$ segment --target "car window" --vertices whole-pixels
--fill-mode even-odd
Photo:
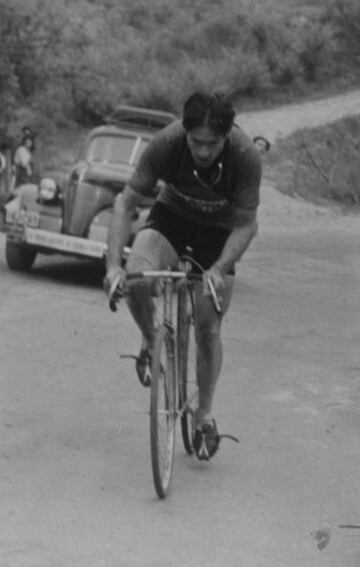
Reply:
[[[130,136],[112,136],[100,135],[95,137],[91,140],[87,150],[87,155],[86,159],[89,161],[115,164],[118,163],[131,163],[136,164],[141,154],[148,142],[146,140]]]

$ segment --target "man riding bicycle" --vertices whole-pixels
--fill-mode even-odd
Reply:
[[[159,179],[165,182],[149,215],[145,226],[136,236],[126,266],[126,272],[162,269],[177,265],[180,256],[190,247],[195,261],[205,269],[204,284],[198,283],[196,290],[195,330],[198,353],[197,364],[197,376],[199,391],[199,404],[195,420],[194,450],[199,458],[209,458],[218,450],[219,436],[212,412],[214,394],[222,363],[221,321],[231,301],[236,262],[241,258],[257,231],[256,212],[259,202],[259,189],[261,178],[261,164],[260,157],[251,140],[234,122],[235,113],[229,97],[218,93],[195,92],[184,104],[182,119],[170,124],[155,136],[144,151],[134,173],[122,193],[116,198],[108,235],[107,273],[105,279],[105,288],[108,293],[115,278],[120,277],[120,286],[125,282],[125,272],[121,265],[122,251],[129,238],[131,220],[141,198],[150,195]],[[136,365],[138,376],[143,385],[149,385],[146,380],[151,359],[156,331],[154,316],[154,304],[150,284],[142,282],[131,287],[127,299],[130,310],[142,333],[143,341]],[[216,313],[206,289],[207,277],[211,280],[220,297],[222,314]]]

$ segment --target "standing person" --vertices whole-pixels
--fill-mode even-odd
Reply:
[[[14,170],[14,176],[15,178],[14,185],[15,190],[20,185],[33,182],[33,166],[34,136],[31,132],[26,132],[23,136],[21,143],[15,151],[13,160]]]
[[[210,459],[218,449],[219,436],[212,410],[215,389],[222,363],[221,322],[231,300],[236,265],[249,245],[257,230],[256,212],[259,201],[259,189],[261,177],[261,159],[250,138],[234,122],[235,113],[229,97],[217,93],[195,92],[184,104],[182,119],[169,125],[155,136],[143,153],[136,169],[121,195],[116,198],[108,235],[107,271],[104,282],[107,293],[117,276],[124,284],[125,272],[121,267],[122,250],[128,240],[133,212],[142,197],[150,195],[158,180],[166,182],[158,196],[145,226],[137,235],[127,262],[127,272],[166,268],[177,264],[179,256],[190,246],[193,250],[194,259],[202,265],[221,298],[222,314],[216,314],[208,294],[204,293],[204,285],[200,281],[195,291],[196,305],[195,329],[198,352],[197,377],[199,389],[199,405],[195,420],[194,448],[199,459]],[[127,301],[131,312],[143,335],[142,347],[136,365],[138,376],[143,385],[151,360],[155,336],[154,309],[150,286],[143,283],[131,287]]]
[[[7,197],[8,193],[8,153],[8,145],[5,141],[0,144],[0,200],[4,201]]]

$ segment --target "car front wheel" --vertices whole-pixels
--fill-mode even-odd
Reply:
[[[31,249],[20,245],[7,239],[6,242],[6,260],[9,268],[13,270],[20,271],[24,271],[29,270],[32,266],[34,262],[36,255],[36,250]]]

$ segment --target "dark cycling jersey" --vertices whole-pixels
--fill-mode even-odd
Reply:
[[[236,209],[247,211],[254,211],[259,203],[259,190],[261,175],[261,162],[258,153],[254,148],[252,142],[240,128],[234,126],[226,140],[224,147],[214,164],[207,170],[197,170],[186,142],[186,133],[180,121],[176,121],[155,135],[143,153],[129,183],[134,191],[145,196],[150,194],[159,179],[166,183],[156,199],[165,205],[173,212],[181,217],[201,224],[218,226],[230,230],[234,227]]]

